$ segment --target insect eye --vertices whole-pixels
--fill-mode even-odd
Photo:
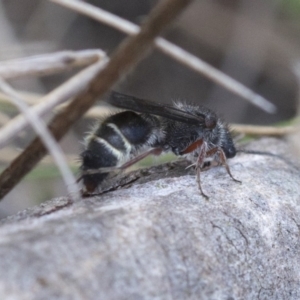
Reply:
[[[224,153],[225,151],[226,158],[233,158],[236,154],[236,150],[234,146],[230,147],[226,148],[228,149],[223,149]]]
[[[215,128],[217,121],[216,117],[214,116],[206,116],[205,119],[205,124],[206,128],[211,129]]]

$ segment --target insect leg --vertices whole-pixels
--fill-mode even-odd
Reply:
[[[220,162],[225,168],[230,177],[236,182],[242,183],[242,182],[234,178],[232,174],[231,173],[229,166],[228,167],[226,156],[224,152],[221,147],[216,147],[206,152],[206,155],[207,157],[212,156],[216,154]]]
[[[196,179],[198,186],[199,189],[202,195],[207,199],[209,199],[209,197],[203,192],[201,184],[200,176],[201,168],[203,164],[204,160],[206,156],[206,143],[204,143],[203,140],[199,148],[199,154],[196,163]],[[199,143],[198,144],[199,146]]]
[[[83,175],[87,175],[103,173],[107,173],[112,172],[118,170],[124,170],[129,167],[133,165],[146,157],[150,155],[154,155],[157,156],[161,154],[163,150],[162,148],[154,148],[137,156],[120,166],[106,167],[102,167],[97,169],[93,169],[87,170],[82,172],[82,176],[77,180],[77,182],[81,179]]]
[[[190,145],[183,151],[179,154],[182,155],[187,154],[192,152],[198,149],[199,153],[197,160],[195,164],[196,172],[196,179],[198,186],[199,189],[202,195],[207,199],[209,199],[209,198],[203,191],[201,185],[200,174],[202,165],[203,165],[206,156],[207,150],[207,145],[201,138]]]
[[[124,164],[118,167],[115,168],[123,170],[131,166],[141,160],[150,155],[154,155],[156,156],[160,155],[163,151],[163,149],[161,148],[153,148],[135,157]]]
[[[178,154],[182,155],[190,153],[199,148],[202,147],[203,143],[204,143],[202,139],[201,139],[199,140],[198,140],[193,143],[183,151]]]

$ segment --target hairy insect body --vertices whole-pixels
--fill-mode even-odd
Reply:
[[[230,133],[226,124],[209,109],[199,106],[178,103],[173,107],[178,111],[183,112],[192,117],[199,117],[199,124],[190,124],[187,122],[182,122],[161,116],[153,115],[149,113],[138,113],[131,111],[125,111],[111,116],[102,122],[99,126],[86,140],[86,148],[82,155],[82,164],[81,168],[83,172],[82,176],[84,187],[86,193],[92,193],[100,183],[104,180],[108,173],[101,170],[109,167],[127,167],[135,163],[145,157],[151,154],[159,155],[162,152],[172,151],[175,155],[186,156],[190,160],[195,163],[197,171],[197,180],[199,188],[202,194],[207,197],[203,192],[200,183],[200,170],[206,161],[211,160],[215,160],[224,165],[229,175],[233,178],[226,163],[226,158],[231,158],[235,156],[236,152]],[[100,170],[100,171],[94,173],[90,170]]]
[[[82,154],[82,171],[104,168],[111,167],[116,167],[120,166],[145,149],[153,147],[159,143],[164,138],[164,134],[160,128],[160,122],[158,117],[147,114],[140,114],[130,111],[126,111],[111,116],[102,122],[96,130],[87,137],[86,142],[86,149]],[[94,174],[88,174],[83,176],[83,183],[87,191],[92,191],[107,177],[108,173],[98,173]]]

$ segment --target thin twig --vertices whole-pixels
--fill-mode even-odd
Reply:
[[[8,61],[2,62],[0,60],[0,77],[6,79],[19,77],[31,75],[40,76],[50,75],[55,73],[62,72],[66,72],[72,68],[85,66],[94,63],[106,55],[103,51],[99,50],[84,50],[80,51],[65,51],[54,53],[41,55]]]
[[[95,64],[83,70],[63,84],[53,91],[40,99],[37,105],[32,106],[31,111],[37,115],[42,116],[48,112],[53,110],[55,106],[66,101],[82,92],[92,80],[99,71],[104,67],[108,60],[107,58]],[[7,124],[0,129],[0,149],[7,145],[12,138],[18,133],[23,130],[28,126],[28,120],[21,114],[10,120]]]
[[[1,166],[6,165],[11,162],[14,158],[22,152],[21,149],[16,149],[13,147],[8,147],[0,150],[0,163],[3,165]],[[65,157],[67,162],[69,166],[74,166],[78,165],[78,155],[75,154],[65,153]],[[44,165],[46,166],[53,165],[55,162],[51,156],[47,156],[40,161],[40,165]]]
[[[229,126],[234,132],[251,135],[268,136],[283,136],[294,132],[298,129],[294,126],[286,126],[282,127],[268,126],[248,125],[237,124],[233,124]]]
[[[181,48],[173,44],[162,38],[158,37],[155,40],[156,47],[163,52],[184,65],[205,76],[214,82],[222,86],[233,93],[247,100],[251,103],[259,107],[263,110],[270,113],[274,113],[277,107],[263,97],[255,93],[251,90],[231,77],[218,70],[199,58],[193,55]],[[50,0],[50,1],[66,7],[103,23],[125,33],[132,35],[137,34],[141,30],[139,26],[117,16],[102,9],[81,1],[67,0]]]
[[[61,173],[71,197],[75,200],[80,199],[79,193],[79,189],[77,185],[76,180],[73,175],[66,162],[63,152],[60,147],[51,134],[44,123],[37,115],[33,113],[19,96],[5,81],[0,78],[0,88],[2,91],[10,96],[13,102],[18,108],[26,117],[42,141],[49,152],[52,156],[58,167]]]
[[[160,1],[150,14],[140,31],[137,35],[129,37],[123,41],[104,68],[96,77],[84,93],[74,99],[66,109],[61,113],[54,117],[50,123],[49,128],[55,138],[59,141],[68,130],[94,103],[98,96],[102,95],[131,68],[146,55],[155,38],[192,0],[166,0]],[[14,160],[11,164],[0,176],[0,197],[2,198],[33,168],[46,153],[46,149],[40,139],[36,138],[24,151],[21,155]]]
[[[26,104],[30,105],[37,104],[37,103],[42,96],[36,93],[32,93],[25,91],[18,91],[18,93],[24,100]],[[5,94],[1,92],[0,93],[0,103],[12,105],[12,107],[15,107],[11,104],[11,100],[10,97]]]

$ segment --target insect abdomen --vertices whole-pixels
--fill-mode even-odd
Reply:
[[[90,141],[88,145],[86,150],[81,154],[82,160],[82,165],[81,169],[84,171],[96,169],[103,167],[108,167],[115,166],[118,160],[116,155],[111,150],[107,145],[104,140],[98,139],[95,136],[94,139]],[[93,192],[99,183],[103,181],[107,177],[108,173],[97,173],[93,174],[87,174],[82,177],[85,188],[88,192]]]
[[[108,117],[87,139],[86,150],[81,154],[82,160],[81,170],[84,172],[90,170],[118,166],[127,161],[146,143],[153,134],[153,123],[157,118],[146,115],[141,115],[130,111],[126,111]],[[100,173],[88,174],[84,174],[82,177],[86,191],[90,193],[94,191],[99,184],[107,177],[108,173]]]
[[[130,111],[126,111],[111,116],[107,119],[105,121],[102,125],[105,126],[109,126],[115,130],[119,135],[122,139],[126,147],[127,143],[128,144],[133,147],[137,147],[146,143],[152,133],[153,123],[155,117],[150,116],[146,114],[138,114],[134,112]],[[96,132],[97,135],[104,137],[104,131],[100,128]],[[111,135],[108,132],[106,136]]]

